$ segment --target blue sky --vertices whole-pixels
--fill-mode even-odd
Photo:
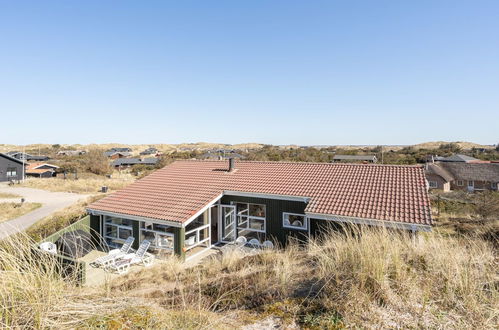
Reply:
[[[499,143],[499,1],[146,1],[0,1],[0,143],[18,144],[39,143],[173,143],[206,141],[231,143],[254,142],[277,144],[410,144],[428,141],[470,141],[487,144]]]

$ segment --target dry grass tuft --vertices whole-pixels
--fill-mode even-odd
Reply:
[[[24,203],[6,202],[4,203],[0,203],[0,223],[6,221],[14,219],[30,212],[42,206],[42,204],[38,203]]]
[[[13,198],[21,198],[21,196],[16,194],[0,192],[0,199],[6,198],[4,199]]]

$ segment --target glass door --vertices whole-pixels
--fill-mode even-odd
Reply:
[[[236,214],[236,209],[234,205],[220,205],[219,211],[220,213],[219,220],[220,218],[220,240],[223,242],[233,242],[236,238],[236,220],[235,222]]]

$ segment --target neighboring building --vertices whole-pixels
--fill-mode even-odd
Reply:
[[[147,149],[141,152],[140,151],[140,155],[158,155],[159,153],[158,149],[151,147]]]
[[[18,181],[23,179],[23,162],[16,158],[10,156],[6,154],[0,153],[0,182],[9,181]]]
[[[432,159],[435,161],[442,162],[462,162],[466,163],[475,162],[479,162],[480,160],[476,158],[469,156],[461,154],[454,154],[454,155],[447,157],[442,157],[436,156]]]
[[[374,155],[335,155],[333,158],[333,162],[355,162],[372,163],[376,163],[378,158]]]
[[[112,151],[108,151],[104,152],[104,155],[109,158],[113,159],[124,158],[131,156],[131,154],[130,152]]]
[[[62,150],[57,152],[57,155],[62,156],[74,156],[83,155],[87,153],[85,150]]]
[[[117,159],[112,162],[112,166],[118,168],[123,168],[130,167],[136,165],[148,165],[152,166],[156,165],[159,160],[158,158],[143,158],[145,159],[137,158],[121,158]]]
[[[478,161],[480,162],[465,162],[460,161],[456,162],[442,162],[430,163],[425,166],[426,170],[425,172],[428,183],[430,189],[441,189],[446,192],[453,190],[461,190],[470,192],[488,190],[498,190],[499,176],[499,163]]]
[[[432,219],[423,166],[359,164],[268,162],[231,161],[204,161],[194,160],[178,161],[155,172],[121,190],[91,204],[86,208],[90,215],[90,227],[102,235],[101,245],[120,246],[129,235],[135,237],[135,248],[144,238],[152,242],[150,250],[157,255],[177,255],[182,259],[190,259],[215,245],[234,242],[240,236],[260,243],[270,239],[285,246],[291,236],[306,240],[330,227],[337,227],[342,223],[388,227],[413,231],[431,231]]]
[[[123,148],[112,148],[106,151],[109,152],[128,152],[128,153],[132,152],[132,149],[127,147]]]
[[[43,178],[48,178],[56,176],[56,171],[59,167],[55,165],[44,163],[28,163],[26,169],[26,175],[29,176]]]
[[[32,161],[45,161],[51,159],[47,156],[43,156],[39,155],[39,156],[32,155],[25,153],[16,151],[6,152],[7,155],[17,159],[19,160]]]

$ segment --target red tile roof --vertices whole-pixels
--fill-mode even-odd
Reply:
[[[228,161],[196,161],[190,160],[176,162],[155,172],[119,191],[90,205],[88,209],[180,222],[186,221],[225,191],[297,196],[310,198],[305,211],[310,213],[392,221],[425,225],[432,225],[429,203],[423,166],[380,165],[368,164],[265,162],[236,161],[236,170],[228,172]]]

